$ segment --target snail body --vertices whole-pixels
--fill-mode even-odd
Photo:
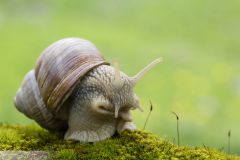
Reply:
[[[86,40],[78,38],[65,38],[54,43],[45,49],[37,61],[35,68],[28,72],[23,80],[21,88],[19,89],[15,98],[15,105],[17,109],[28,117],[35,120],[41,126],[49,130],[58,131],[65,131],[64,139],[68,139],[77,140],[83,142],[96,142],[111,137],[116,131],[121,132],[126,129],[132,130],[136,129],[130,111],[140,107],[138,98],[133,91],[135,84],[143,75],[147,71],[160,61],[159,59],[156,60],[142,70],[135,77],[129,77],[117,68],[109,65],[95,46],[90,42]]]

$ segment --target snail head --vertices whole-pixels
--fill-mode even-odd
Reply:
[[[68,131],[66,135],[67,139],[77,139],[83,141],[96,141],[104,139],[111,136],[115,133],[116,129],[119,131],[124,130],[124,125],[122,126],[121,124],[127,124],[132,122],[131,110],[137,109],[142,110],[140,106],[138,97],[134,92],[134,87],[144,74],[148,71],[155,65],[161,61],[161,59],[157,59],[151,63],[133,77],[129,77],[124,73],[120,71],[118,65],[115,64],[114,67],[107,65],[101,65],[95,68],[88,73],[81,81],[73,94],[74,98],[73,104],[74,104],[70,112],[69,125]],[[75,134],[72,134],[77,130],[79,131]]]
[[[132,119],[126,116],[130,110],[138,109],[142,112],[139,102],[138,98],[134,92],[134,88],[137,83],[144,75],[146,73],[157,64],[163,60],[160,58],[155,60],[145,67],[139,72],[135,76],[131,77],[128,76],[124,73],[120,71],[118,63],[114,63],[113,67],[105,65],[100,66],[95,69],[90,73],[94,73],[98,75],[86,76],[92,78],[92,79],[88,81],[88,85],[91,85],[93,89],[96,93],[92,95],[98,95],[91,99],[91,107],[93,111],[101,114],[105,116],[106,115],[113,116],[116,118],[125,118],[126,121]]]

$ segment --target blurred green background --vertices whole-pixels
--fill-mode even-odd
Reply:
[[[146,129],[172,141],[176,135],[176,120],[170,111],[174,111],[180,116],[180,144],[191,146],[207,146],[227,149],[227,133],[230,128],[232,132],[231,143],[231,152],[240,154],[240,62],[240,0],[229,1],[225,0],[151,0],[121,0],[110,1],[104,0],[100,1],[56,0],[51,1],[47,0],[0,0],[0,72],[1,76],[0,83],[0,122],[27,124],[34,123],[17,111],[13,105],[13,98],[24,76],[34,65],[37,58],[45,47],[53,42],[65,37],[81,37],[92,41],[101,51],[108,61],[117,60],[120,64],[121,70],[132,76],[152,60],[160,56],[164,57],[164,63],[158,66],[144,77],[137,85],[136,92],[140,98],[145,112],[141,113],[135,110],[134,117],[138,128],[142,128],[149,109],[149,98],[153,102],[154,109],[147,125]]]

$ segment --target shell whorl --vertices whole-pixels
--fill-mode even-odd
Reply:
[[[90,42],[86,40],[78,38],[65,38],[54,43],[45,49],[39,58],[34,69],[29,72],[25,77],[19,90],[15,98],[15,105],[18,110],[23,113],[30,118],[34,119],[38,123],[43,127],[50,130],[63,130],[67,128],[67,120],[66,116],[68,111],[71,106],[68,102],[68,98],[72,93],[78,81],[83,78],[85,74],[95,67],[104,64],[108,64],[104,59],[101,54],[95,46]],[[61,112],[65,112],[63,114],[64,118],[62,117]]]
[[[22,87],[19,89],[15,98],[15,105],[18,110],[23,113],[28,117],[35,120],[39,124],[43,127],[50,130],[63,130],[67,128],[67,121],[62,120],[54,118],[54,116],[47,110],[46,106],[43,101],[38,87],[34,73],[34,70],[30,70],[26,75],[22,83]]]

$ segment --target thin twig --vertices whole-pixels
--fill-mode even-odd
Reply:
[[[228,154],[230,154],[231,150],[230,151],[231,147],[230,149],[231,145],[230,147],[231,143],[230,145],[231,134],[231,130],[229,130],[228,133]]]
[[[151,113],[153,109],[153,106],[151,100],[149,101],[150,103],[150,110],[148,114],[144,125],[143,130],[145,130],[145,128]]]
[[[177,122],[177,134],[178,146],[180,145],[180,141],[179,130],[179,124],[178,120],[179,122],[179,117],[176,113],[172,111],[172,113],[176,116]]]

